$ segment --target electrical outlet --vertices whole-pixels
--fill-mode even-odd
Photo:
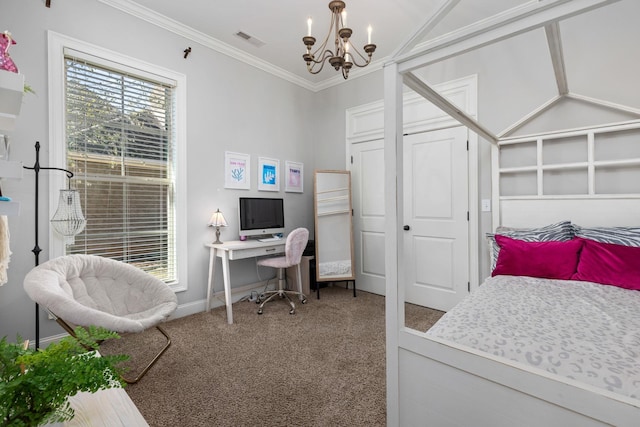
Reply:
[[[482,199],[481,202],[481,210],[484,212],[490,212],[491,210],[491,199]]]

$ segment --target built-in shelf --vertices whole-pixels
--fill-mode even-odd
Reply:
[[[21,109],[24,90],[24,75],[3,70],[0,70],[0,131],[10,131],[14,129],[16,119],[19,114]]]
[[[518,138],[500,145],[500,161],[501,167],[498,172],[501,198],[527,197],[584,196],[595,197],[601,195],[629,194],[640,195],[640,149],[637,142],[640,137],[640,121],[635,121],[621,124],[556,133],[546,136],[534,136]]]

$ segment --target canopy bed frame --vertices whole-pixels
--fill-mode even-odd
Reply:
[[[606,390],[531,368],[521,364],[407,328],[404,324],[404,289],[405,273],[399,267],[404,256],[402,239],[403,207],[397,200],[403,200],[402,180],[395,180],[403,171],[402,93],[405,84],[492,144],[493,224],[520,227],[540,226],[567,219],[584,226],[607,226],[636,225],[640,216],[640,194],[598,195],[594,183],[598,168],[617,164],[638,165],[640,159],[606,162],[593,157],[594,133],[640,128],[638,120],[601,129],[580,129],[525,139],[510,137],[516,130],[563,98],[571,97],[640,115],[639,111],[569,93],[564,72],[561,46],[559,42],[558,21],[615,2],[615,0],[551,0],[528,3],[413,49],[417,40],[434,28],[460,0],[445,0],[430,19],[399,48],[385,67],[385,195],[386,217],[385,236],[389,250],[385,254],[386,285],[387,377],[387,425],[435,425],[439,426],[480,425],[503,426],[576,425],[637,425],[640,418],[640,400],[615,394]],[[513,36],[538,28],[545,28],[558,88],[558,97],[550,101],[499,135],[494,133],[427,85],[413,73],[417,69]],[[540,152],[545,138],[572,137],[577,134],[588,140],[589,157],[577,163],[548,166],[538,163],[531,166],[510,168],[499,164],[499,149],[510,144],[529,144]],[[585,180],[585,194],[580,196],[548,195],[540,183],[545,170],[555,168],[561,171],[580,171]],[[532,195],[525,197],[500,197],[500,181],[507,188],[509,175],[518,173],[532,176]]]

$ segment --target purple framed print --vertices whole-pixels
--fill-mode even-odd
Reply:
[[[304,174],[303,170],[304,166],[303,163],[291,161],[286,160],[285,163],[285,192],[292,192],[303,193],[303,182]]]

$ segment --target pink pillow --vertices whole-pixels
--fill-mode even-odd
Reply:
[[[640,290],[640,247],[632,247],[615,244],[598,242],[586,239],[582,239],[584,243],[577,270],[571,279],[611,285],[634,290]]]
[[[495,238],[500,248],[496,266],[491,275],[513,275],[557,279],[570,279],[576,271],[580,251],[583,245],[582,239],[575,239],[567,241],[528,242],[510,238],[496,234]]]

